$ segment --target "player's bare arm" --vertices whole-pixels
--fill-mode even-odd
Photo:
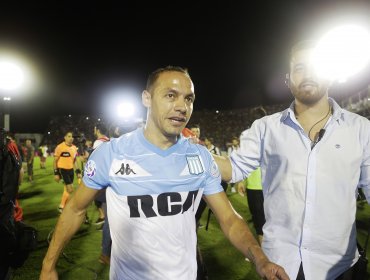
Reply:
[[[66,205],[58,221],[46,255],[43,261],[43,265],[40,277],[40,279],[57,279],[57,274],[55,269],[57,261],[63,249],[75,233],[80,227],[85,217],[86,209],[90,203],[94,198],[98,191],[90,188],[86,187],[83,181],[80,186]]]
[[[60,177],[60,173],[59,175],[57,164],[60,157],[61,156],[54,156],[53,166],[54,172],[54,180],[57,182],[59,182],[61,178]]]
[[[285,280],[289,278],[282,267],[270,262],[267,257],[263,252],[257,241],[240,215],[238,215],[232,207],[224,192],[221,192],[216,194],[205,196],[206,201],[209,206],[215,215],[225,235],[236,248],[244,254],[247,258],[253,262],[259,275],[265,279],[281,279]]]

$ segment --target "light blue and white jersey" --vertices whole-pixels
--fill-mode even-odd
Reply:
[[[142,128],[105,143],[92,153],[86,166],[83,180],[86,186],[95,189],[107,188],[106,194],[107,198],[108,214],[112,240],[110,279],[182,279],[186,280],[197,279],[195,214],[202,196],[214,194],[223,191],[220,183],[221,179],[218,168],[209,152],[202,145],[192,144],[187,138],[180,138],[176,144],[166,150],[162,150],[145,139]]]

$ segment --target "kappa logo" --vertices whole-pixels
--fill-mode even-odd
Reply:
[[[133,178],[153,176],[149,172],[144,169],[141,165],[134,161],[129,159],[113,159],[113,160],[110,166],[109,172],[109,176],[114,177],[129,178]]]
[[[120,168],[116,173],[115,171],[116,176],[117,174],[126,175],[130,175],[131,173],[136,174],[134,170],[129,167],[131,166],[127,163],[122,163]]]
[[[198,155],[193,155],[191,156],[186,156],[189,172],[190,174],[194,175],[198,175],[204,172],[203,166]]]

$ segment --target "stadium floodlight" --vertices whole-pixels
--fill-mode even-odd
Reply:
[[[4,108],[0,109],[0,125],[1,127],[3,123],[2,118],[4,121],[4,126],[5,130],[10,130],[10,125],[9,102],[11,99],[10,95],[13,95],[17,93],[21,93],[26,90],[28,90],[33,86],[34,80],[31,74],[31,70],[28,63],[18,55],[13,54],[9,52],[5,52],[2,50],[0,50],[0,95],[5,96],[4,101],[8,104],[4,104]]]
[[[370,33],[364,28],[357,25],[344,25],[335,28],[326,33],[318,42],[313,54],[313,64],[318,75],[325,78],[335,81],[343,82],[348,78],[358,73],[367,66],[370,60]]]
[[[29,71],[26,66],[25,63],[15,57],[5,56],[0,56],[0,91],[3,93],[11,93],[25,89],[29,85],[30,81],[30,75]]]
[[[135,111],[135,106],[130,102],[123,102],[117,105],[117,114],[120,118],[124,119],[128,119],[132,117],[134,115]]]

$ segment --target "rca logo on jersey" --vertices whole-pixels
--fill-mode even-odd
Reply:
[[[204,172],[203,166],[200,159],[198,155],[194,155],[190,156],[186,156],[189,172],[190,174],[194,175],[198,175]]]
[[[70,157],[71,156],[69,152],[62,152],[61,155],[61,157]]]
[[[144,217],[149,218],[159,216],[171,216],[179,214],[182,214],[187,211],[193,206],[197,196],[198,190],[189,192],[184,202],[182,202],[182,197],[180,193],[174,192],[169,192],[160,194],[157,196],[148,195],[132,196],[127,196],[128,203],[130,210],[130,218],[137,218]]]

